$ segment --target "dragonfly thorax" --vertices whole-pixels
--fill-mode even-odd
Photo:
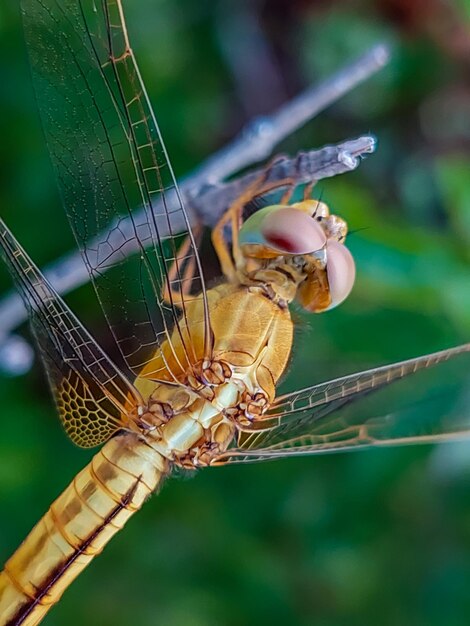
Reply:
[[[171,385],[162,382],[156,383],[143,411],[130,425],[130,429],[149,445],[154,451],[172,463],[188,468],[193,468],[204,465],[209,465],[212,458],[226,450],[236,432],[233,422],[214,404],[189,387]]]
[[[349,251],[344,245],[347,229],[346,221],[334,215],[330,215],[327,205],[312,199],[291,205],[276,205],[265,207],[250,217],[243,225],[238,236],[242,258],[238,266],[238,277],[241,283],[259,288],[269,297],[280,305],[285,306],[295,299],[308,311],[317,313],[333,308],[348,296],[353,286],[355,275],[354,261]]]

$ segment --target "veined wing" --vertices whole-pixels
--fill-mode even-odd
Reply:
[[[279,396],[265,416],[240,433],[237,447],[228,451],[218,459],[216,463],[254,461],[280,457],[319,453],[379,445],[399,445],[409,443],[428,443],[470,435],[470,343],[401,362],[349,375],[295,392]],[[439,364],[423,381],[417,376],[411,389],[404,386],[410,375],[421,370],[429,370]],[[386,392],[391,383],[401,381],[403,386],[387,396]],[[434,397],[435,403],[425,409],[422,399]],[[395,409],[396,397],[406,406]],[[376,392],[375,404],[367,397]],[[466,359],[453,359],[467,353]],[[445,397],[447,405],[438,405]]]
[[[161,136],[129,43],[120,0],[22,0],[24,28],[41,117],[64,205],[104,312],[125,362],[135,375],[158,354],[158,348],[167,339],[172,353],[163,367],[161,358],[157,360],[161,371],[151,372],[155,379],[164,373],[174,378],[210,351],[211,336],[201,267],[195,243]],[[197,328],[189,327],[187,309],[190,292],[202,294],[204,312]],[[183,258],[177,258],[179,238],[190,238]],[[172,327],[178,348],[172,348],[170,340]],[[170,294],[167,302],[161,294],[164,287]],[[174,301],[174,293],[180,302],[181,314]],[[190,276],[185,270],[189,266],[195,270]]]
[[[139,394],[126,378],[110,360],[54,290],[24,251],[0,218],[0,252],[10,272],[27,308],[33,332],[37,341],[62,422],[68,435],[78,446],[91,447],[103,442],[129,423],[128,413],[144,403]]]

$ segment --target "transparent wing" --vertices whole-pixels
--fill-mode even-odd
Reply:
[[[158,354],[161,343],[173,337],[171,364],[158,359],[162,371],[153,372],[155,379],[170,372],[173,379],[210,350],[210,329],[201,267],[189,224],[157,124],[129,44],[120,0],[22,0],[24,29],[42,121],[65,208],[104,312],[126,364],[135,375]],[[197,326],[189,328],[187,306],[194,293],[200,294],[204,311]],[[177,249],[182,237],[190,238],[184,257],[178,258]],[[195,265],[190,277],[183,271],[187,264]],[[167,302],[160,295],[165,287],[169,294]]]
[[[217,462],[238,462],[326,452],[378,445],[397,445],[440,441],[470,435],[470,343],[458,347],[339,378],[296,392],[280,396],[263,418],[254,423],[251,429],[241,432],[237,446],[220,457]],[[390,387],[392,382],[400,385]],[[421,370],[420,374],[409,376]]]
[[[31,324],[57,405],[62,423],[67,433],[76,444],[83,447],[92,447],[105,441],[121,428],[129,424],[129,413],[143,403],[139,394],[126,378],[109,359],[46,280],[21,247],[4,223],[0,219],[0,251],[27,308]]]

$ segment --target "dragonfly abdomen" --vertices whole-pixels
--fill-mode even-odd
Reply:
[[[40,622],[49,609],[57,602],[67,587],[123,526],[132,514],[140,508],[147,497],[156,489],[168,470],[168,463],[159,453],[140,441],[133,434],[126,434],[110,440],[75,478],[66,490],[61,494],[7,563],[0,575],[0,625],[21,624],[31,626]]]

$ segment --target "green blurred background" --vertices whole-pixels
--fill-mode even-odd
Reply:
[[[298,343],[285,388],[293,389],[322,379],[457,344],[470,338],[470,3],[466,0],[386,0],[347,2],[296,0],[238,1],[144,0],[125,3],[132,41],[178,177],[184,175],[236,133],[253,116],[269,112],[313,82],[321,80],[379,40],[391,44],[394,57],[387,68],[286,141],[281,150],[293,153],[371,132],[379,139],[379,150],[355,172],[320,183],[323,199],[348,220],[353,231],[349,242],[358,266],[357,286],[347,303],[327,315],[311,318],[296,313],[299,323]],[[153,498],[70,589],[44,623],[48,624],[204,626],[252,624],[342,625],[467,625],[470,619],[470,443],[353,453],[207,470],[189,479],[170,479],[158,497]],[[0,213],[39,265],[51,261],[74,246],[60,206],[35,107],[16,0],[3,0],[0,9]],[[1,424],[0,447],[0,562],[4,562],[54,498],[91,456],[75,447],[63,436],[39,365],[27,375],[19,378],[0,377]],[[86,287],[70,295],[69,302],[98,338],[104,327]],[[0,288],[10,289],[9,279],[2,268]],[[394,393],[406,404],[405,391]]]

